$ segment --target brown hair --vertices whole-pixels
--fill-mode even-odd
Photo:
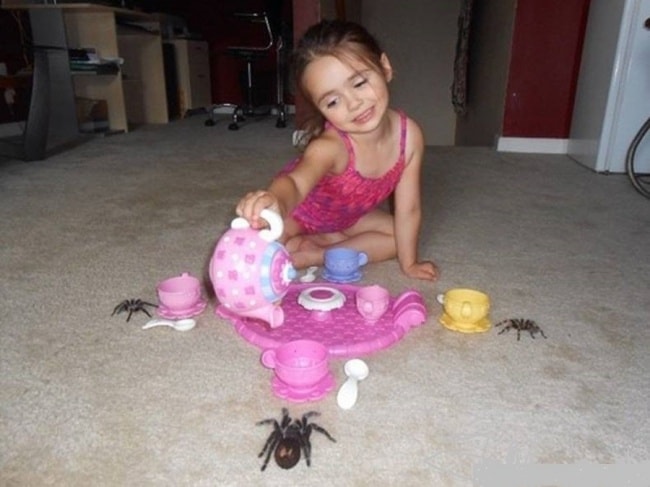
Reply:
[[[308,28],[298,43],[292,54],[292,74],[294,84],[297,90],[309,104],[309,111],[307,119],[301,128],[306,132],[305,139],[300,141],[300,145],[304,146],[313,137],[317,136],[323,131],[325,121],[322,115],[314,104],[302,81],[305,70],[312,61],[323,56],[333,56],[345,62],[351,59],[361,61],[377,72],[383,73],[381,58],[383,52],[377,40],[362,26],[354,22],[337,20],[324,20]]]

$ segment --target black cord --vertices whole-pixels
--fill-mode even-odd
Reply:
[[[635,136],[630,145],[626,155],[626,167],[627,173],[635,189],[641,194],[647,198],[650,198],[650,173],[641,174],[637,174],[634,166],[636,151],[645,135],[650,131],[650,118],[648,118]]]

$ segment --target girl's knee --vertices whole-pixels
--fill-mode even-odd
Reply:
[[[374,232],[389,235],[394,235],[394,217],[390,214],[381,210],[375,210],[361,218],[351,229],[350,233],[360,234],[361,233]]]

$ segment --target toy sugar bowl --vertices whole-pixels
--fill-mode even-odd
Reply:
[[[280,326],[284,323],[284,313],[279,303],[286,293],[291,281],[297,274],[291,263],[289,255],[284,246],[276,241],[283,233],[283,221],[277,213],[265,208],[261,213],[261,217],[269,223],[270,228],[260,230],[252,229],[245,218],[236,218],[231,222],[231,226],[218,241],[209,265],[209,272],[216,296],[222,306],[228,311],[240,316],[259,319],[266,322],[273,328]]]

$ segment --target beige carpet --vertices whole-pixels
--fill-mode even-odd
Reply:
[[[130,297],[156,301],[155,283],[185,270],[204,277],[213,246],[233,216],[234,202],[247,190],[261,186],[293,153],[290,129],[276,130],[272,120],[251,124],[233,134],[224,125],[204,128],[202,115],[163,126],[142,128],[125,135],[97,139],[40,162],[0,161],[0,331],[0,486],[410,485],[423,486],[511,485],[505,479],[528,478],[516,485],[595,485],[594,479],[616,479],[603,485],[631,485],[650,458],[650,203],[635,192],[625,177],[596,175],[563,156],[499,154],[487,148],[428,148],[424,173],[424,221],[421,244],[421,256],[437,260],[443,275],[435,284],[407,281],[392,262],[367,267],[363,283],[380,283],[396,294],[413,286],[425,295],[430,318],[393,347],[367,357],[371,375],[361,384],[359,402],[351,411],[339,410],[333,392],[319,402],[297,405],[275,398],[270,389],[271,372],[260,365],[258,349],[243,340],[228,323],[214,316],[212,300],[193,331],[182,333],[167,328],[141,329],[148,317],[139,312],[127,324],[125,315],[110,316],[115,305]],[[457,285],[478,288],[492,296],[492,321],[515,317],[534,318],[549,339],[490,332],[470,335],[448,331],[437,322],[441,312],[435,295]],[[311,468],[302,461],[293,470],[282,470],[273,463],[263,473],[258,455],[271,429],[255,422],[279,415],[283,406],[295,417],[313,409],[322,415],[314,420],[338,439],[335,444],[314,432]],[[337,386],[343,382],[343,360],[332,361]],[[572,482],[543,480],[550,474],[572,476]],[[551,464],[565,464],[574,469],[559,470]]]

